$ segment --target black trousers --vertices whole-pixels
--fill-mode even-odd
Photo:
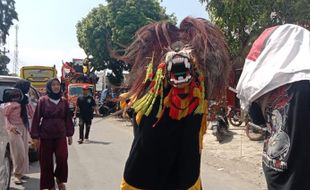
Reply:
[[[86,119],[88,120],[81,118],[79,118],[79,137],[81,140],[88,139],[89,137],[90,130],[92,119]],[[84,126],[86,126],[86,131],[84,136],[84,134]]]

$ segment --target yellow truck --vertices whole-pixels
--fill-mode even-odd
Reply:
[[[54,65],[53,67],[47,66],[25,66],[20,69],[20,77],[27,80],[31,82],[32,86],[34,86],[42,96],[43,95],[46,93],[46,89],[45,88],[46,84],[49,79],[57,77],[57,71]]]

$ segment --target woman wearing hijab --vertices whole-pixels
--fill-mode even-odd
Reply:
[[[31,83],[29,81],[22,79],[18,81],[17,80],[15,87],[16,88],[21,90],[23,96],[20,102],[21,106],[21,111],[20,115],[24,124],[27,127],[25,128],[29,128],[29,123],[27,111],[26,106],[29,105],[28,95],[27,97],[28,91],[29,93]]]
[[[69,105],[67,100],[62,97],[60,82],[57,78],[55,78],[48,81],[46,87],[47,95],[40,98],[34,114],[30,135],[39,149],[40,158],[39,158],[41,170],[40,181],[40,189],[45,189],[54,190],[55,186],[54,177],[56,180],[59,190],[65,190],[65,186],[64,183],[67,182],[68,174],[68,155],[67,138],[70,146],[72,143],[72,137],[74,130],[71,116],[69,112]],[[53,153],[55,154],[56,160],[56,167],[54,171]]]
[[[28,126],[28,112],[31,117],[33,115],[33,111],[31,106],[29,104],[25,104],[22,106],[22,101],[24,96],[19,89],[12,89],[5,93],[3,98],[5,103],[1,105],[1,110],[4,114],[5,118],[5,128],[7,129],[9,136],[11,154],[13,162],[14,183],[18,185],[22,184],[22,179],[28,178],[24,175],[28,172],[29,167],[28,150],[28,131],[29,133]],[[24,119],[22,115],[23,110],[23,106],[24,106],[25,115]]]

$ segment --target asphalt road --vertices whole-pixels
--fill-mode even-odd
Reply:
[[[133,137],[132,132],[132,127],[125,122],[114,118],[109,118],[101,119],[95,118],[91,129],[90,138],[91,142],[88,144],[78,144],[78,128],[76,128],[76,132],[74,136],[74,141],[73,145],[69,147],[69,177],[67,185],[67,190],[118,190],[119,188],[125,162],[127,158]],[[232,175],[228,172],[224,171],[220,168],[209,165],[206,159],[210,159],[205,154],[204,150],[202,161],[201,173],[203,185],[203,189],[208,190],[262,190],[257,185],[240,178],[236,175]],[[39,166],[38,161],[30,165],[29,179],[22,185],[18,185],[12,184],[11,190],[35,190],[39,189]]]

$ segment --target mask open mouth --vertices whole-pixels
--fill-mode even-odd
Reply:
[[[168,61],[167,66],[167,70],[169,78],[169,82],[174,86],[182,86],[187,84],[191,82],[192,78],[191,73],[191,64],[189,58],[178,54],[175,54],[172,59]]]

